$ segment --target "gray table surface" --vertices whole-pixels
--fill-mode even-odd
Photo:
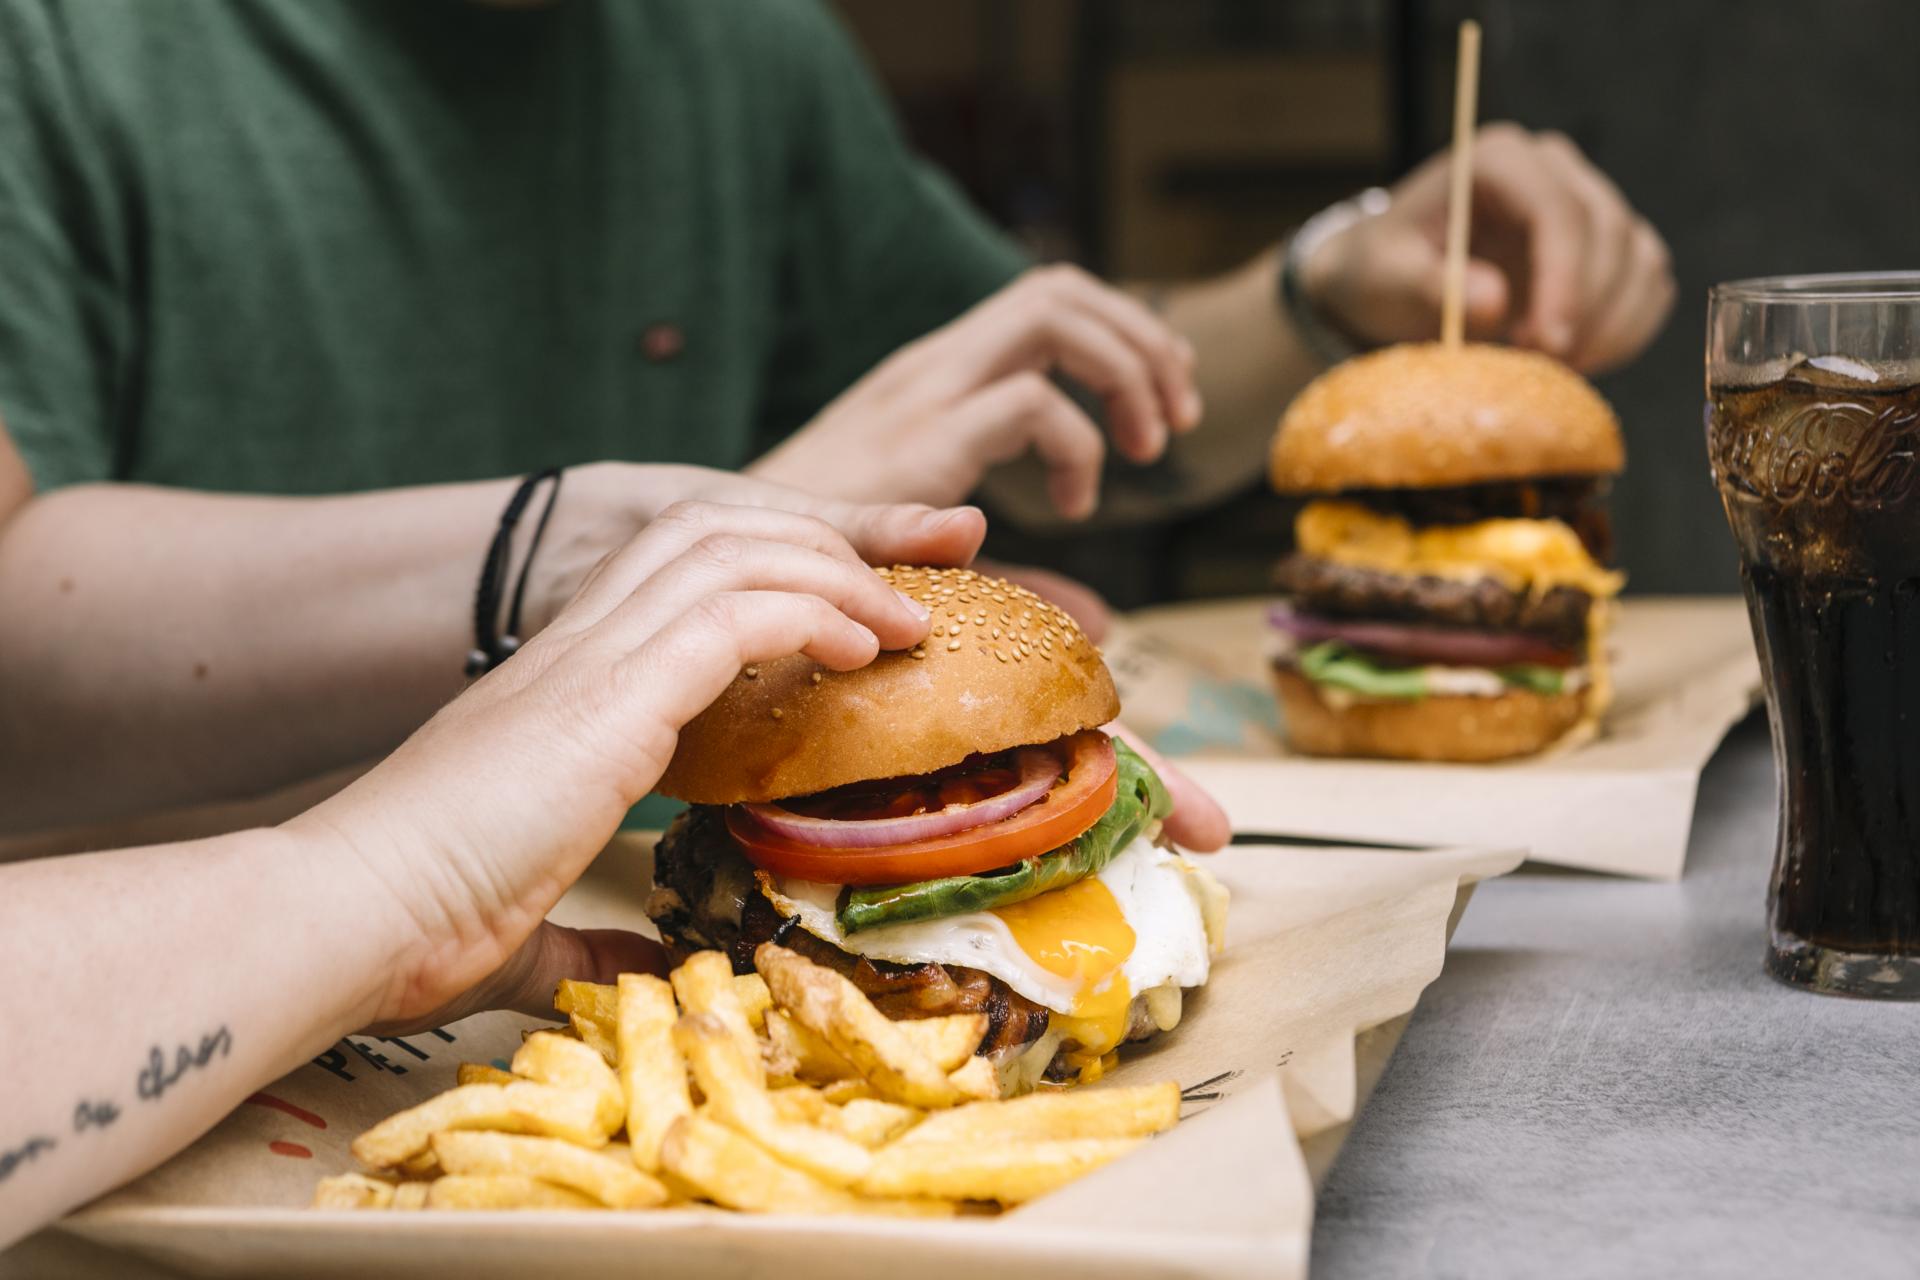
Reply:
[[[1775,789],[1764,721],[1756,715],[1733,733],[1704,773],[1683,882],[1656,884],[1531,869],[1481,887],[1467,910],[1448,957],[1328,1178],[1317,1209],[1312,1268],[1316,1280],[1357,1277],[1807,1276],[1916,1277],[1920,1261],[1920,1007],[1811,996],[1779,985],[1763,974],[1764,899],[1775,825]]]

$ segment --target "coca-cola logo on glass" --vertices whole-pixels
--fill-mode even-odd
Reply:
[[[1920,412],[1904,404],[1876,406],[1845,400],[1823,399],[1809,402],[1783,396],[1774,406],[1740,405],[1737,409],[1717,399],[1710,409],[1709,432],[1714,469],[1722,482],[1779,504],[1842,502],[1854,508],[1872,508],[1909,498],[1916,483],[1916,434],[1920,434]]]

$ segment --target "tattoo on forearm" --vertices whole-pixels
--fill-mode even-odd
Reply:
[[[159,1098],[191,1070],[203,1068],[216,1057],[224,1057],[231,1051],[232,1040],[228,1027],[224,1025],[200,1037],[197,1047],[181,1043],[174,1050],[170,1058],[158,1044],[151,1048],[148,1061],[139,1074],[137,1082],[138,1095],[142,1100],[151,1101]]]
[[[136,1081],[138,1097],[145,1101],[157,1100],[191,1071],[205,1068],[215,1059],[230,1055],[233,1037],[225,1024],[200,1036],[196,1044],[177,1044],[170,1055],[157,1044],[151,1047],[146,1064],[140,1069]],[[71,1115],[72,1132],[79,1134],[112,1126],[122,1115],[120,1104],[110,1098],[84,1097],[77,1101]],[[24,1166],[57,1147],[58,1143],[52,1136],[34,1135],[12,1148],[0,1148],[0,1184],[5,1182]]]
[[[50,1137],[38,1135],[29,1138],[19,1146],[9,1149],[0,1150],[0,1182],[5,1182],[22,1166],[35,1159],[43,1152],[51,1150],[58,1144]]]

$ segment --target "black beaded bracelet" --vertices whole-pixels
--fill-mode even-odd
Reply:
[[[466,657],[465,673],[470,680],[482,676],[508,659],[519,648],[522,610],[532,563],[557,501],[563,469],[551,468],[531,475],[519,484],[502,514],[483,563],[474,605],[475,646]],[[551,487],[523,559],[503,631],[499,626],[502,591],[511,556],[513,534],[539,486],[551,480]]]

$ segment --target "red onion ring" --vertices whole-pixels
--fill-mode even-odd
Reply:
[[[901,844],[948,835],[1007,819],[1045,798],[1065,769],[1057,753],[1045,747],[1027,747],[1015,753],[1020,779],[1011,789],[970,804],[949,804],[938,811],[901,817],[854,820],[833,820],[800,814],[776,804],[748,804],[743,806],[765,829],[802,844],[837,848],[867,848]]]
[[[1296,611],[1281,603],[1269,609],[1269,624],[1307,644],[1336,639],[1361,650],[1410,662],[1429,662],[1447,665],[1493,667],[1522,662],[1566,668],[1578,662],[1578,654],[1525,634],[1408,624],[1328,619]]]

